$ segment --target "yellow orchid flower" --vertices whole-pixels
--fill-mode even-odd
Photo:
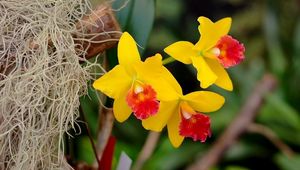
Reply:
[[[198,91],[183,95],[181,87],[175,79],[169,79],[169,83],[172,85],[172,89],[178,94],[176,99],[165,101],[160,101],[160,108],[157,114],[148,118],[149,119],[142,120],[142,124],[145,129],[160,132],[166,124],[167,125],[168,135],[171,142],[174,147],[179,147],[183,141],[185,137],[193,138],[194,141],[199,140],[203,142],[211,135],[210,126],[210,118],[206,115],[199,112],[212,112],[218,110],[224,104],[225,100],[222,96],[212,92],[206,91]]]
[[[188,64],[192,64],[198,70],[197,79],[201,82],[200,85],[202,88],[206,88],[213,84],[230,91],[233,89],[232,82],[224,68],[227,68],[235,65],[241,62],[244,58],[244,53],[245,49],[244,46],[227,34],[228,34],[231,24],[231,18],[224,18],[214,23],[209,19],[205,17],[199,17],[198,20],[200,24],[198,28],[201,35],[200,39],[195,45],[187,41],[180,41],[170,45],[164,49],[165,52],[177,60],[183,63]]]
[[[132,112],[139,119],[145,119],[157,113],[159,106],[158,100],[168,101],[177,98],[177,94],[171,90],[170,86],[165,80],[173,79],[165,67],[162,66],[162,58],[160,54],[156,54],[155,56],[147,58],[145,62],[142,62],[137,48],[136,43],[129,33],[125,32],[122,35],[119,41],[118,48],[118,58],[119,64],[98,79],[93,83],[93,87],[101,91],[109,97],[114,99],[113,108],[115,118],[120,122],[126,121]]]

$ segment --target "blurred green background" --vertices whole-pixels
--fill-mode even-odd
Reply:
[[[225,17],[232,17],[233,21],[230,34],[244,44],[246,51],[246,59],[239,65],[228,70],[234,85],[234,91],[230,92],[214,87],[208,88],[225,96],[226,102],[223,108],[216,112],[210,114],[213,134],[206,143],[194,142],[187,137],[179,149],[174,149],[171,145],[164,130],[154,153],[142,169],[149,170],[165,170],[184,169],[196,159],[203,156],[236,115],[247,98],[252,92],[255,85],[265,73],[272,73],[278,80],[278,87],[273,93],[266,96],[265,101],[256,118],[255,122],[270,128],[276,135],[296,153],[293,157],[289,158],[276,147],[263,135],[252,133],[246,133],[227,151],[222,159],[214,169],[219,170],[245,170],[249,169],[262,170],[268,169],[277,170],[300,170],[300,87],[300,19],[299,14],[300,1],[294,0],[213,0],[209,1],[199,0],[129,0],[114,0],[113,5],[114,9],[118,9],[116,14],[123,31],[128,31],[136,40],[144,57],[160,53],[166,58],[167,54],[163,53],[163,48],[178,40],[184,40],[196,43],[199,38],[197,17],[205,16],[215,21]],[[115,122],[113,133],[117,140],[114,158],[114,166],[118,161],[121,151],[125,151],[134,161],[142,147],[145,141],[148,132],[141,127],[141,122],[132,117],[127,122],[121,123]],[[185,65],[177,62],[166,65],[168,69],[172,72],[186,93],[200,89],[195,70],[191,65]],[[73,154],[77,159],[92,163],[94,158],[88,139],[84,130],[80,137],[71,144],[76,148]],[[96,97],[92,98],[82,97],[82,104],[93,134],[96,135],[98,106]],[[111,67],[116,63],[116,50],[112,49],[107,53]],[[124,8],[119,9],[124,3],[128,3]],[[94,5],[101,1],[93,0]],[[89,94],[93,97],[93,89]]]

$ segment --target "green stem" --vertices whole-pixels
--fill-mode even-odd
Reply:
[[[175,61],[175,59],[171,57],[169,57],[167,58],[163,60],[162,59],[162,64],[165,65],[171,63]]]

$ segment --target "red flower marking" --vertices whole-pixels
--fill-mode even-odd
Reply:
[[[245,50],[244,46],[235,39],[228,35],[224,35],[226,36],[221,37],[214,49],[218,49],[219,51],[219,55],[217,56],[222,65],[226,68],[228,68],[236,65],[240,63],[244,58],[244,54]]]
[[[211,136],[210,124],[210,120],[209,116],[194,111],[192,112],[187,111],[191,109],[191,107],[187,105],[183,105],[181,108],[181,121],[179,127],[180,130],[179,133],[182,136],[193,138],[194,141],[200,140],[201,142],[205,142],[206,138]]]
[[[129,91],[126,97],[127,104],[129,105],[133,112],[135,116],[139,119],[145,119],[157,113],[159,108],[159,102],[157,101],[156,94],[155,90],[149,85],[145,84],[136,83]]]

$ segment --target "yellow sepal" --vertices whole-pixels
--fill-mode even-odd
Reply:
[[[212,112],[217,110],[221,108],[223,105],[225,101],[224,97],[216,93],[211,92],[207,91],[197,91],[188,94],[182,97],[182,99],[188,103],[192,108],[199,112]]]

